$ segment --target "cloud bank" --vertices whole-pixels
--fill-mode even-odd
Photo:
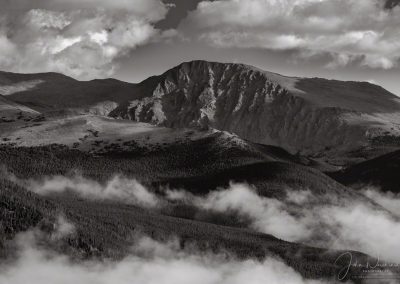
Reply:
[[[373,68],[391,69],[397,66],[400,58],[400,34],[398,28],[400,21],[400,6],[390,10],[384,9],[385,1],[373,0],[360,1],[356,0],[219,0],[210,2],[206,1],[201,2],[195,11],[190,14],[180,27],[181,32],[188,38],[195,38],[218,47],[258,48],[270,50],[294,51],[298,58],[306,58],[322,56],[329,56],[331,60],[326,66],[332,68],[354,63]]]
[[[55,176],[46,178],[39,180],[17,181],[31,191],[41,195],[45,195],[53,193],[62,193],[68,191],[68,190],[75,193],[84,198],[95,200],[112,200],[150,208],[152,207],[156,207],[160,201],[158,197],[149,191],[141,184],[137,180],[124,178],[119,176],[115,176],[104,184],[101,184],[93,180],[87,179],[79,175],[70,178],[62,176]]]
[[[131,249],[131,254],[122,260],[114,262],[102,261],[85,261],[75,262],[64,255],[60,255],[37,246],[35,240],[30,233],[24,233],[17,237],[17,242],[19,249],[19,256],[16,261],[6,266],[0,266],[0,284],[19,284],[30,283],[53,284],[71,283],[84,284],[90,283],[107,284],[184,284],[188,283],[211,284],[235,284],[243,283],[262,284],[266,283],[275,284],[281,283],[292,284],[319,284],[323,282],[305,280],[299,274],[279,260],[270,258],[260,262],[253,260],[240,261],[226,255],[216,255],[211,253],[181,250],[177,240],[166,243],[160,243],[145,237],[140,238]]]
[[[373,200],[400,218],[400,194],[396,194],[391,192],[381,192],[378,188],[374,187],[366,187],[361,190],[362,193],[367,197]]]
[[[162,37],[162,32],[154,28],[154,24],[165,17],[169,7],[157,0],[115,0],[111,1],[101,0],[70,0],[66,1],[54,0],[31,1],[27,0],[0,0],[1,9],[0,14],[0,69],[22,73],[51,71],[60,72],[81,79],[92,79],[96,77],[106,77],[112,75],[117,67],[117,61],[137,47]]]
[[[325,247],[330,249],[351,250],[359,251],[391,261],[400,262],[398,237],[400,233],[400,219],[385,210],[387,204],[381,202],[383,207],[375,206],[357,201],[351,201],[345,204],[335,204],[335,197],[331,197],[332,203],[327,202],[325,197],[323,202],[319,197],[314,196],[310,191],[298,191],[288,190],[286,199],[281,200],[259,196],[251,186],[244,184],[233,184],[228,188],[212,192],[204,197],[196,197],[181,191],[170,191],[167,196],[171,200],[183,200],[188,203],[193,202],[197,207],[222,213],[230,211],[235,211],[251,220],[250,227],[260,232],[266,233],[291,242],[298,242],[313,246]],[[375,191],[374,200],[387,200],[384,194]]]
[[[236,218],[240,226],[247,226],[257,231],[275,236],[283,240],[332,249],[359,251],[391,261],[400,262],[400,245],[397,238],[400,234],[400,219],[398,215],[399,199],[390,197],[377,191],[364,193],[383,207],[367,202],[349,200],[345,202],[339,202],[335,196],[316,196],[310,191],[287,190],[286,197],[282,199],[268,198],[259,195],[254,188],[246,184],[231,184],[229,188],[224,188],[211,192],[205,196],[195,196],[183,190],[177,190],[165,189],[165,196],[157,195],[149,190],[134,179],[130,179],[116,176],[106,183],[102,184],[77,176],[71,178],[56,176],[39,181],[26,181],[22,182],[31,191],[44,195],[52,193],[60,193],[68,190],[90,200],[112,200],[158,210],[162,214],[178,204],[182,204],[197,208],[198,212],[188,218],[206,218],[208,214],[217,213],[221,216]]]

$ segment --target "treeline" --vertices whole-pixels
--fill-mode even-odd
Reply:
[[[116,174],[122,174],[129,177],[134,177],[146,181],[153,181],[159,178],[188,177],[211,173],[243,164],[251,163],[264,160],[259,154],[236,147],[225,147],[219,145],[216,137],[209,137],[196,141],[179,143],[142,152],[112,151],[95,155],[59,145],[53,145],[38,147],[20,147],[0,146],[0,166],[4,165],[9,171],[21,178],[32,178],[53,175],[64,175],[74,171],[79,171],[85,176],[101,181],[105,181]]]
[[[56,211],[57,213],[57,206],[51,202],[38,196],[35,194],[26,190],[18,185],[8,180],[0,174],[0,241],[3,245],[4,241],[12,239],[17,233],[24,231],[39,225],[40,224],[44,226],[47,221],[50,222],[54,217]]]
[[[76,228],[75,233],[65,238],[57,249],[82,257],[109,257],[116,258],[125,256],[128,247],[134,242],[136,233],[142,233],[158,240],[165,240],[177,235],[183,248],[194,245],[200,249],[215,252],[227,251],[241,258],[255,258],[261,260],[270,255],[278,256],[304,276],[310,278],[330,278],[335,276],[335,271],[338,267],[333,264],[339,252],[307,247],[299,244],[285,242],[271,236],[238,227],[244,227],[246,222],[233,215],[215,215],[177,206],[164,211],[152,211],[112,202],[97,202],[84,200],[76,196],[65,194],[61,196],[42,197],[29,192],[7,179],[3,172],[0,181],[0,239],[2,243],[14,237],[16,233],[35,227],[50,231],[59,214],[63,214]],[[221,171],[221,176],[215,175],[216,180],[230,173],[222,171],[247,163],[253,163],[263,160],[256,154],[247,152],[239,147],[227,148],[219,147],[213,137],[191,143],[179,144],[157,150],[144,155],[119,152],[96,156],[56,145],[27,148],[0,147],[0,162],[8,171],[20,178],[36,178],[51,175],[66,175],[75,170],[80,171],[84,176],[104,182],[116,173],[149,181],[168,179],[172,177],[192,177],[201,175],[207,178],[207,173]],[[265,169],[248,167],[240,168],[232,173],[246,175],[253,173],[254,181],[262,182],[265,177]],[[291,179],[303,181],[313,173],[298,171],[293,164],[280,169],[293,172]],[[270,168],[270,179],[279,181],[281,170]]]
[[[388,146],[396,147],[400,147],[400,136],[397,136],[388,134],[386,135],[378,136],[371,138],[371,142],[373,146],[383,146],[390,147]]]

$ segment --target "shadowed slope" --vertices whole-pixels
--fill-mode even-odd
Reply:
[[[356,187],[356,188],[370,185],[375,186],[384,191],[390,191],[396,193],[400,193],[400,150],[374,159],[351,166],[343,170],[331,174],[332,177],[343,184]]]

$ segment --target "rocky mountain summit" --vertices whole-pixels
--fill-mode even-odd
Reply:
[[[140,89],[147,92],[136,94],[137,98],[121,104],[109,114],[114,117],[178,128],[195,126],[200,127],[210,127],[234,133],[243,138],[257,143],[280,146],[293,153],[312,154],[334,150],[335,154],[339,151],[347,152],[370,145],[370,141],[376,137],[395,135],[400,135],[400,100],[394,95],[380,87],[366,82],[347,82],[314,78],[307,79],[284,76],[241,64],[229,64],[200,61],[194,61],[181,64],[159,76],[153,77],[140,83]]]
[[[293,154],[299,154],[319,158],[329,157],[330,163],[342,164],[344,159],[356,159],[371,158],[400,148],[397,137],[400,136],[400,98],[379,86],[365,82],[340,81],[317,78],[302,78],[285,76],[242,64],[222,63],[202,61],[193,61],[180,64],[161,75],[151,77],[138,84],[127,83],[112,79],[85,81],[78,81],[60,74],[53,73],[29,74],[0,73],[0,90],[7,100],[40,112],[63,112],[71,110],[81,114],[92,114],[147,123],[172,128],[194,128],[206,129],[211,128],[232,133],[250,142],[281,147]]]

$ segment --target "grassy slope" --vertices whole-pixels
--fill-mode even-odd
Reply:
[[[105,180],[116,174],[123,174],[129,177],[135,177],[141,180],[157,181],[158,179],[195,176],[212,173],[221,170],[243,165],[261,162],[272,162],[277,161],[290,163],[309,164],[313,162],[291,154],[277,147],[254,145],[223,133],[195,132],[189,137],[186,132],[176,133],[171,130],[166,129],[165,133],[159,135],[160,131],[155,132],[144,128],[143,134],[139,133],[137,137],[130,133],[130,138],[116,139],[123,136],[114,135],[109,143],[105,144],[109,138],[103,138],[102,133],[97,134],[92,140],[88,140],[89,145],[96,140],[105,140],[100,148],[94,145],[86,150],[94,151],[95,155],[61,146],[23,147],[17,148],[5,145],[0,146],[0,157],[15,174],[26,177],[40,177],[44,172],[48,175],[65,174],[72,170],[80,170],[87,176],[97,180]],[[143,144],[140,139],[145,139]],[[146,141],[146,136],[150,139]],[[68,138],[63,138],[65,142]]]
[[[22,74],[4,72],[0,72],[0,83],[6,85],[10,85],[22,82],[37,80],[43,81],[32,89],[18,92],[8,96],[8,99],[21,103],[39,111],[57,109],[68,107],[86,107],[100,102],[109,100],[118,102],[125,101],[138,91],[135,84],[128,83],[113,79],[85,81],[78,81],[64,75],[56,73]]]
[[[182,188],[195,194],[205,194],[220,187],[228,187],[231,181],[238,182],[245,182],[254,185],[260,195],[271,198],[284,199],[287,191],[303,191],[310,190],[314,196],[319,197],[327,202],[331,200],[335,200],[339,202],[343,202],[359,200],[363,202],[369,202],[361,195],[345,187],[317,170],[300,165],[278,162],[262,162],[248,165],[244,165],[222,170],[216,173],[205,175],[201,175],[194,177],[165,179],[160,182],[153,183],[156,185],[168,185],[172,188]]]
[[[338,108],[368,113],[391,112],[399,112],[399,102],[398,97],[381,87],[367,82],[342,81],[334,80],[330,80],[319,78],[308,78],[304,79],[301,79],[296,83],[296,87],[305,92],[300,95],[317,105],[321,105],[325,107],[329,107]]]

